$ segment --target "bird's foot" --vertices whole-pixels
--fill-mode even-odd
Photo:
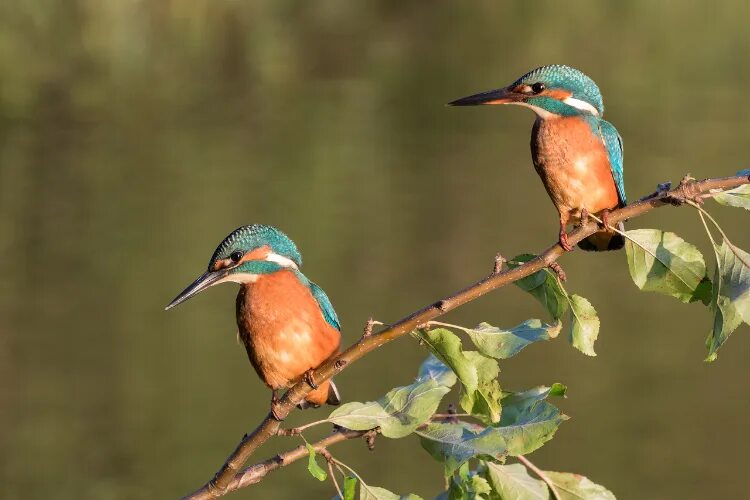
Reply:
[[[313,389],[317,389],[319,387],[318,386],[315,382],[313,376],[313,369],[309,369],[304,375],[303,378],[308,385]]]
[[[586,208],[582,208],[580,214],[580,221],[579,226],[585,226],[589,221],[589,215],[590,215],[587,209]]]
[[[561,230],[559,237],[559,243],[563,249],[567,252],[571,251],[573,250],[573,246],[569,243],[569,241],[567,233],[563,230]]]
[[[280,400],[275,400],[271,402],[270,412],[274,419],[280,422],[285,420],[284,419],[281,415],[281,405],[279,401]]]
[[[280,417],[280,404],[276,389],[272,389],[270,407],[270,412],[275,420],[279,421],[283,421],[285,419]]]
[[[604,229],[609,229],[612,227],[609,222],[609,217],[610,211],[606,209],[601,212],[601,217],[602,221],[601,224]]]

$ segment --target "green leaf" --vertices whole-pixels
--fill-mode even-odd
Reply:
[[[750,184],[745,184],[738,187],[724,191],[713,196],[714,200],[723,205],[742,208],[750,210]]]
[[[473,426],[465,422],[453,423],[437,423],[433,422],[416,431],[420,438],[423,448],[430,453],[433,457],[444,465],[445,475],[449,476],[465,462],[470,459],[476,457],[488,456],[494,459],[499,459],[505,455],[506,451],[505,441],[498,429],[491,427],[482,428],[477,426]]]
[[[479,495],[486,495],[491,493],[492,489],[488,481],[483,477],[477,474],[472,474],[469,481],[470,493],[473,493],[475,497]]]
[[[360,500],[422,500],[422,498],[415,494],[401,495],[396,494],[384,488],[366,485],[364,483],[360,483]]]
[[[707,340],[707,346],[709,354],[706,360],[711,361],[715,360],[717,351],[728,338],[731,333],[744,321],[750,325],[750,255],[732,244],[724,240],[721,245],[715,247],[718,259],[711,306],[714,316],[713,328]]]
[[[709,306],[712,300],[713,288],[712,282],[706,275],[701,281],[698,285],[693,296],[690,301],[691,302],[701,301],[704,305]]]
[[[549,500],[549,490],[546,484],[542,481],[534,478],[529,475],[527,469],[522,464],[501,465],[490,462],[485,462],[486,468],[486,474],[492,487],[501,499],[526,500]]]
[[[639,229],[626,232],[626,250],[629,268],[632,279],[641,290],[656,292],[674,297],[686,303],[695,300],[696,295],[706,291],[697,289],[706,276],[706,266],[703,256],[696,247],[686,242],[674,233],[653,229]]]
[[[422,366],[418,377],[413,384],[395,388],[378,400],[364,403],[358,402],[347,403],[334,410],[328,418],[330,422],[352,430],[364,430],[380,427],[382,435],[391,438],[400,438],[410,434],[420,425],[427,421],[435,413],[442,398],[456,382],[456,377],[450,369],[437,359],[431,356]]]
[[[579,474],[545,471],[544,473],[553,484],[560,496],[560,500],[615,500],[614,494],[603,486],[594,483],[584,476],[578,475]]]
[[[446,329],[440,328],[434,330],[417,332],[417,334],[435,355],[453,370],[462,384],[462,388],[459,403],[464,410],[475,415],[485,415],[490,422],[497,422],[500,418],[501,407],[499,401],[502,394],[497,377],[499,373],[499,367],[496,361],[475,351],[463,351],[460,338]]]
[[[327,478],[327,474],[325,470],[319,466],[316,460],[316,452],[313,446],[306,442],[305,445],[309,454],[308,463],[308,470],[312,476],[320,481],[325,481]]]
[[[569,418],[553,405],[544,400],[552,393],[552,388],[541,386],[524,392],[507,394],[502,400],[503,410],[501,421],[496,428],[505,439],[508,456],[528,454],[539,448],[553,437],[560,424]]]
[[[528,345],[536,341],[549,340],[556,337],[559,333],[561,328],[560,321],[553,325],[544,324],[538,319],[530,319],[509,330],[501,329],[483,322],[474,329],[464,329],[481,353],[487,356],[499,359],[506,359],[512,357]]]
[[[546,309],[554,320],[559,320],[568,308],[567,294],[560,284],[557,276],[548,269],[545,268],[525,278],[516,281],[515,285],[534,296]],[[537,257],[529,254],[522,254],[511,259],[507,264],[512,268],[517,267],[521,264]]]
[[[357,479],[354,477],[346,475],[344,479],[344,485],[343,490],[344,500],[354,500],[356,495],[356,491]]]
[[[549,395],[553,396],[566,397],[567,388],[568,387],[563,384],[559,383],[553,383],[549,391]]]
[[[571,316],[572,326],[570,336],[570,341],[572,345],[583,353],[590,356],[596,356],[594,349],[594,343],[597,339],[600,327],[600,321],[595,309],[588,300],[575,294],[570,296]]]
[[[429,379],[434,379],[439,384],[447,387],[451,387],[456,384],[457,378],[453,370],[439,359],[433,354],[429,354],[427,358],[422,364],[419,371],[417,381],[425,381]]]

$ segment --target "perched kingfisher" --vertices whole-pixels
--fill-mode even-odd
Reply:
[[[236,301],[236,318],[240,337],[246,349],[250,361],[261,379],[272,389],[271,410],[276,419],[277,390],[287,388],[304,378],[313,388],[299,407],[317,406],[326,403],[337,406],[340,402],[338,390],[331,379],[316,385],[311,376],[312,371],[339,351],[341,338],[339,321],[331,303],[324,291],[300,272],[302,258],[294,242],[276,227],[255,224],[241,227],[230,233],[214,251],[206,271],[166,306],[167,310],[185,301],[211,286],[225,282],[240,283],[240,288]]]
[[[562,65],[548,65],[530,71],[506,87],[465,97],[448,104],[455,106],[509,104],[527,107],[535,112],[536,117],[531,136],[531,152],[534,166],[559,213],[560,224],[559,243],[567,251],[572,250],[566,231],[567,224],[578,222],[589,214],[601,214],[605,228],[577,244],[584,250],[599,251],[621,249],[624,244],[624,237],[612,230],[608,222],[608,210],[626,206],[626,200],[623,176],[623,150],[622,139],[614,126],[602,118],[604,111],[602,96],[596,83],[581,71]],[[617,228],[622,231],[624,226],[620,223]]]

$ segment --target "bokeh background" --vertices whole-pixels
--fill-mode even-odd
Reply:
[[[532,168],[527,146],[533,115],[520,108],[445,108],[447,100],[505,84],[542,63],[564,63],[584,69],[602,88],[609,118],[624,136],[627,189],[632,200],[688,172],[700,177],[727,175],[747,166],[750,131],[745,103],[750,76],[748,2],[560,2],[256,1],[0,1],[0,496],[4,498],[175,498],[205,483],[237,443],[267,412],[267,390],[257,379],[235,337],[233,288],[221,286],[166,314],[162,307],[203,269],[216,244],[236,226],[254,222],[274,223],[293,237],[304,253],[306,273],[327,290],[343,322],[345,343],[356,341],[367,316],[390,322],[488,273],[494,255],[539,251],[556,239],[556,214]],[[591,299],[603,320],[596,358],[585,357],[560,339],[530,348],[502,365],[502,385],[511,390],[559,381],[569,385],[569,398],[559,404],[573,417],[532,459],[546,469],[582,472],[624,498],[743,498],[750,492],[747,453],[750,411],[748,326],[740,327],[711,366],[702,362],[711,316],[704,307],[638,291],[628,276],[624,253],[590,254],[577,251],[561,260],[569,276],[568,289]],[[442,488],[441,470],[411,437],[396,441],[380,440],[372,454],[359,441],[341,444],[333,451],[372,484],[431,497]],[[351,366],[337,381],[345,400],[369,400],[411,380],[426,352],[406,337]],[[472,325],[484,320],[505,327],[546,314],[534,300],[510,286],[450,314],[449,321]],[[301,461],[232,498],[330,498],[332,486],[312,480]],[[658,227],[676,231],[711,254],[696,216],[690,209],[663,209],[633,221],[629,227]],[[747,212],[709,205],[739,246],[750,247]],[[259,451],[259,460],[299,442],[283,437]],[[324,417],[326,409],[293,414],[290,425]]]

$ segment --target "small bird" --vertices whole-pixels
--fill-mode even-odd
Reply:
[[[236,318],[240,337],[245,347],[250,361],[261,379],[272,389],[271,411],[278,420],[276,391],[289,387],[303,378],[313,387],[299,407],[316,407],[324,403],[335,405],[340,404],[340,397],[333,380],[327,380],[316,386],[312,378],[312,371],[339,351],[341,338],[339,321],[331,303],[324,291],[300,272],[302,258],[294,242],[278,229],[267,225],[254,224],[241,227],[230,233],[215,250],[205,272],[166,306],[167,311],[212,286],[224,282],[240,283],[240,288],[236,301]]]
[[[627,205],[623,176],[623,150],[622,139],[614,126],[602,118],[604,111],[602,96],[595,82],[579,70],[563,65],[547,65],[528,72],[507,87],[476,94],[453,101],[448,105],[459,106],[509,104],[527,107],[535,112],[536,117],[531,136],[531,152],[534,166],[559,213],[560,226],[559,243],[567,251],[572,250],[566,231],[566,225],[587,219],[588,214],[601,214],[604,228],[580,242],[578,246],[584,250],[599,251],[620,249],[625,245],[623,236],[614,231],[608,222],[608,211]],[[620,223],[617,228],[622,231],[624,226]]]

